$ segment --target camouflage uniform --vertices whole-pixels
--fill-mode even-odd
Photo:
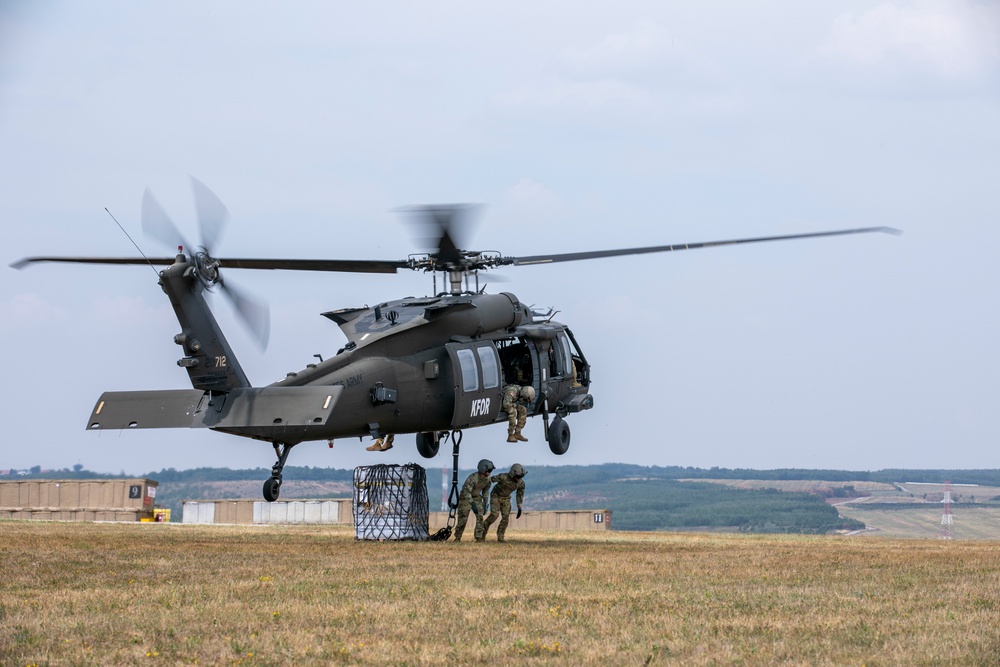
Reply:
[[[504,541],[505,531],[508,525],[511,509],[510,494],[516,490],[516,502],[518,509],[522,505],[525,487],[523,479],[512,478],[508,473],[502,473],[489,478],[495,484],[490,495],[490,513],[485,522],[484,535],[500,515],[500,521],[497,527],[497,541]]]
[[[454,541],[460,541],[470,513],[474,506],[477,510],[476,515],[476,523],[474,535],[476,540],[481,542],[485,537],[485,528],[483,518],[485,512],[488,492],[492,481],[489,474],[482,474],[478,472],[474,472],[467,478],[460,492],[457,510],[457,521],[454,533]]]
[[[516,384],[510,384],[505,387],[503,391],[502,407],[507,412],[509,425],[508,432],[508,442],[527,441],[520,435],[521,431],[526,423],[527,413],[526,407],[521,404],[520,395],[522,387]]]

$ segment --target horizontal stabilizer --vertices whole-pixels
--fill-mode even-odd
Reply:
[[[294,440],[297,435],[304,436],[325,427],[344,388],[342,385],[324,386],[302,386],[249,388],[235,389],[224,397],[216,397],[215,401],[225,398],[224,404],[206,414],[205,425],[226,432],[263,439]]]
[[[140,428],[210,428],[255,438],[298,441],[326,427],[343,389],[343,385],[311,386],[239,388],[224,394],[214,394],[197,390],[174,390],[119,392],[105,392],[98,401],[88,423],[89,430]]]
[[[93,411],[88,422],[88,430],[139,428],[181,428],[203,426],[196,419],[212,396],[208,392],[197,390],[160,390],[156,391],[108,392],[102,394]]]

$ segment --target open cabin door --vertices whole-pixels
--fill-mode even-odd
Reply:
[[[452,428],[462,428],[495,422],[501,409],[502,389],[501,385],[499,357],[493,343],[489,341],[478,341],[471,343],[450,343],[446,345],[454,375],[455,406],[452,421]]]

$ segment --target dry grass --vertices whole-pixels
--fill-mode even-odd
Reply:
[[[613,664],[874,665],[995,665],[1000,659],[1000,546],[995,543],[767,536],[611,533],[527,533],[509,530],[510,543],[359,543],[342,527],[36,523],[0,522],[0,665],[242,664],[247,665]]]

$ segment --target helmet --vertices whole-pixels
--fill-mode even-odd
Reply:
[[[521,478],[525,476],[526,472],[523,466],[518,463],[514,463],[511,467],[508,474],[512,477],[517,478]]]
[[[480,474],[488,474],[492,472],[495,468],[494,464],[490,460],[486,459],[481,459],[478,464],[477,469]]]
[[[535,392],[533,386],[523,386],[520,391],[520,398],[526,401],[530,402],[535,399]]]

